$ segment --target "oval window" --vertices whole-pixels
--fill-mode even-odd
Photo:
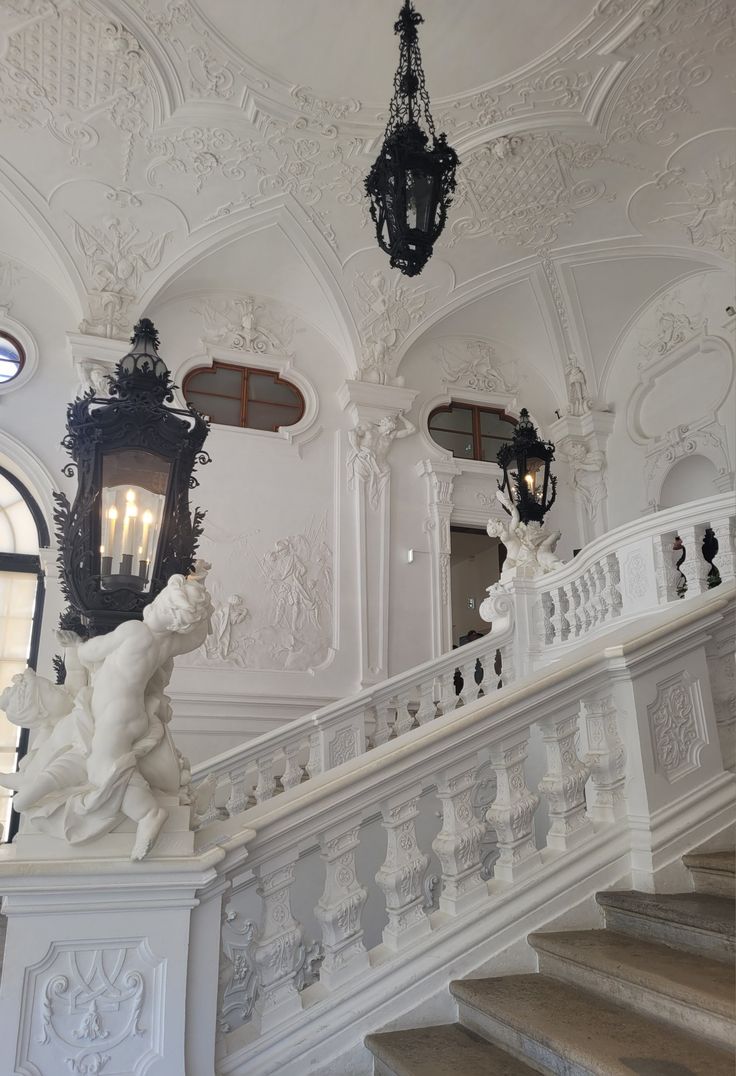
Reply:
[[[212,367],[195,369],[186,376],[183,386],[183,393],[187,402],[209,418],[214,423],[273,432],[295,424],[303,417],[305,405],[302,394],[293,384],[284,380],[274,371],[215,362]]]
[[[19,342],[7,333],[0,332],[0,384],[5,384],[18,376],[24,365],[25,357],[23,349]]]

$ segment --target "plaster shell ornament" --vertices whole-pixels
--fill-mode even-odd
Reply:
[[[114,631],[83,642],[66,637],[68,660],[86,673],[83,683],[74,694],[27,669],[16,676],[0,697],[0,704],[11,722],[34,730],[33,746],[16,773],[0,775],[0,784],[15,791],[14,806],[28,819],[29,829],[78,845],[108,834],[127,818],[137,825],[131,860],[139,862],[149,854],[169,814],[157,797],[182,794],[182,759],[175,749],[168,727],[172,713],[166,690],[172,673],[174,658],[200,647],[208,633],[212,605],[203,581],[174,574],[154,601],[143,610],[143,621],[131,620],[119,625]]]
[[[424,21],[410,0],[405,0],[393,29],[400,39],[400,56],[383,144],[366,180],[366,191],[370,199],[370,213],[375,224],[378,244],[390,257],[390,264],[409,277],[419,274],[431,257],[434,243],[443,231],[455,184],[455,172],[459,161],[456,153],[447,143],[445,134],[437,135],[434,127],[418,41],[418,26]]]

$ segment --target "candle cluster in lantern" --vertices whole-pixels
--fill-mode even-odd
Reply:
[[[164,498],[141,487],[108,487],[103,494],[102,541],[100,548],[101,562],[101,575],[105,580],[115,576],[139,580],[142,587],[148,582],[150,564],[155,551],[158,527]]]

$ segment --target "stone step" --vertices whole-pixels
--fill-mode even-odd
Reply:
[[[683,863],[688,868],[692,875],[696,891],[698,892],[733,898],[736,894],[736,850],[724,850],[722,851],[713,851],[693,852],[683,857]]]
[[[731,1048],[736,1042],[736,1008],[734,1004],[736,975],[732,966],[697,955],[608,930],[532,933],[527,940],[538,954],[540,972],[604,996],[612,1001],[667,1022],[685,1031],[700,1035],[725,1048]]]
[[[612,930],[668,945],[678,949],[701,954],[715,960],[731,962],[736,948],[735,902],[731,899],[703,893],[652,894],[633,891],[611,891],[597,893],[596,900],[604,910],[607,927]]]
[[[532,974],[453,982],[449,988],[458,1001],[461,1021],[466,1026],[542,1072],[571,1076],[734,1076],[733,1054],[693,1036],[627,1009],[611,1001],[542,974]]]
[[[458,1024],[371,1034],[364,1043],[374,1056],[374,1076],[534,1076],[539,1072]]]

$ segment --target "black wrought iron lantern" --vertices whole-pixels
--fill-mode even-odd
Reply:
[[[434,243],[442,232],[455,183],[455,172],[459,161],[454,149],[448,145],[444,134],[436,135],[423,71],[417,28],[423,19],[410,0],[406,0],[393,29],[400,36],[400,61],[394,80],[394,91],[382,148],[366,180],[366,190],[370,198],[370,212],[376,227],[378,245],[390,256],[390,264],[409,277],[419,274],[431,256]]]
[[[508,493],[518,508],[520,520],[525,523],[542,521],[556,499],[556,477],[550,473],[550,466],[555,456],[555,445],[541,440],[526,408],[523,408],[511,441],[502,445],[497,454],[497,461],[503,472],[503,480],[499,487]]]
[[[188,494],[197,484],[193,474],[196,464],[210,461],[203,447],[209,426],[204,417],[190,407],[183,411],[166,405],[173,402],[173,387],[170,372],[158,353],[159,337],[151,320],[143,319],[135,326],[131,351],[120,360],[110,381],[110,398],[96,397],[93,390],[74,400],[67,409],[67,433],[62,443],[73,460],[62,471],[68,476],[78,474],[78,490],[72,505],[64,493],[55,493],[59,566],[64,592],[71,606],[82,618],[91,635],[103,634],[127,619],[140,619],[144,608],[158,594],[172,574],[192,571],[203,514],[200,510],[190,511]]]

